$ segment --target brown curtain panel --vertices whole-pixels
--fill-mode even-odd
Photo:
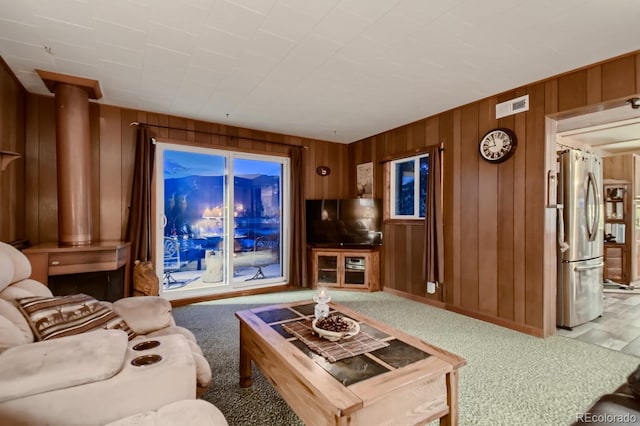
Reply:
[[[425,212],[425,246],[424,271],[424,280],[427,281],[442,283],[444,271],[444,253],[443,230],[442,196],[441,175],[441,152],[438,146],[429,148],[428,153],[429,175],[427,189],[427,196]]]
[[[151,260],[152,252],[151,229],[151,208],[152,178],[155,146],[145,126],[138,126],[136,136],[136,148],[130,207],[125,239],[131,243],[131,261],[139,260],[144,261]]]
[[[304,222],[305,218],[305,209],[303,173],[303,153],[304,149],[295,147],[290,150],[291,166],[291,250],[290,276],[289,279],[290,285],[297,287],[307,287],[307,281],[306,276],[307,272],[306,264],[307,262]]]

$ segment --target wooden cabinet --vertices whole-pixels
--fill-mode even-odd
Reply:
[[[604,248],[604,278],[620,283],[624,283],[628,282],[628,278],[625,251],[625,244],[607,243]]]
[[[82,292],[103,300],[113,301],[121,297],[129,297],[130,255],[130,242],[113,241],[115,242],[100,242],[87,246],[59,246],[55,244],[43,244],[22,250],[32,266],[31,278],[51,287],[52,282],[57,277],[64,277],[64,281],[74,281],[66,278],[76,275],[80,278],[84,276],[87,281],[95,281],[95,287],[108,286],[111,280],[111,275],[106,275],[104,280],[93,274],[101,272],[109,272],[122,270],[121,288],[109,288],[104,290],[95,288],[91,291],[90,287],[84,288],[77,288],[70,285],[65,286],[65,289],[79,290],[70,293],[65,290],[64,294]],[[97,283],[97,279],[105,282]]]
[[[326,284],[330,287],[334,287],[375,291],[379,290],[379,251],[366,249],[328,249],[312,248],[311,253],[311,276],[314,289],[320,283]]]
[[[628,255],[633,251],[629,249],[631,246],[631,231],[629,221],[630,212],[629,208],[630,182],[621,181],[614,183],[610,180],[603,186],[604,204],[604,260],[605,264],[602,278],[621,283],[629,283],[632,273],[629,268]]]
[[[623,283],[630,283],[640,280],[640,154],[628,154],[603,158],[604,196],[604,213],[606,219],[610,203],[607,203],[607,194],[606,189],[611,185],[623,185],[626,189],[622,202],[623,212],[623,219],[617,218],[610,222],[605,220],[605,241],[609,222],[614,225],[616,220],[625,227],[623,240],[616,238],[616,243],[623,244],[622,257],[624,279],[616,279],[606,274],[608,268],[606,264],[604,278]],[[605,263],[606,262],[607,243],[605,242]]]

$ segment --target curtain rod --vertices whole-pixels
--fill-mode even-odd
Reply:
[[[297,148],[308,149],[308,147],[303,145],[297,145],[284,142],[272,141],[261,139],[249,137],[232,135],[221,133],[192,129],[188,129],[169,126],[152,124],[145,123],[141,122],[134,121],[129,124],[131,126],[142,126],[162,128],[165,129],[182,131],[200,133],[217,136],[224,136],[232,139],[234,138],[268,143],[272,144],[281,145]]]

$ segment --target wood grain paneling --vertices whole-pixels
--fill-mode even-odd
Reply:
[[[478,311],[492,315],[497,315],[498,289],[498,275],[499,269],[504,267],[503,258],[498,262],[499,247],[498,240],[499,224],[502,225],[504,219],[498,216],[500,190],[503,186],[503,181],[499,177],[499,172],[505,164],[492,164],[481,160],[478,165],[478,193],[482,200],[478,206],[478,241],[480,246],[485,246],[485,250],[478,249],[481,253],[478,264],[478,284],[479,288],[478,303]],[[495,100],[486,100],[478,103],[478,117],[477,122],[484,124],[479,129],[478,136],[474,138],[474,142],[478,141],[486,132],[496,127],[497,123],[495,119]],[[500,233],[504,232],[505,227],[500,226]],[[496,186],[499,190],[495,190]]]
[[[120,240],[124,238],[129,209],[135,150],[135,126],[129,126],[134,121],[171,128],[150,127],[152,136],[181,143],[223,149],[236,149],[244,151],[287,155],[291,147],[269,143],[270,141],[307,146],[303,154],[305,164],[306,198],[344,198],[349,196],[348,149],[347,145],[209,123],[177,117],[98,104],[90,104],[92,164],[92,200],[94,232],[101,240]],[[26,233],[32,244],[57,243],[57,209],[54,106],[52,97],[28,95],[29,115],[27,121],[27,136],[30,151],[27,181],[34,183],[27,193],[27,201],[32,208],[27,211],[27,226]],[[318,165],[327,165],[333,170],[327,178],[317,175],[315,171]]]
[[[544,84],[539,84],[528,89],[530,97],[531,107],[527,114],[527,126],[525,138],[526,143],[525,200],[526,205],[525,218],[525,238],[527,242],[525,249],[525,324],[542,329],[544,312],[540,307],[544,306],[543,301],[544,283],[542,279],[543,275],[544,249],[543,243],[544,229],[544,220],[545,150],[544,138],[545,132],[544,123],[544,101],[545,89]]]
[[[536,335],[549,335],[555,332],[555,292],[553,236],[547,228],[554,229],[552,209],[545,209],[546,169],[550,154],[545,147],[545,121],[550,114],[558,116],[581,109],[597,110],[599,103],[636,95],[640,87],[640,56],[635,52],[465,105],[347,145],[239,128],[147,112],[96,105],[92,105],[92,142],[98,148],[96,161],[100,235],[123,234],[129,203],[135,135],[131,120],[199,131],[156,129],[156,136],[221,147],[286,153],[288,148],[263,142],[202,133],[209,132],[300,144],[309,147],[304,152],[306,198],[335,198],[355,196],[355,170],[357,163],[374,162],[374,194],[378,199],[384,196],[381,160],[396,154],[443,143],[443,196],[445,251],[442,301],[447,308]],[[23,168],[14,162],[0,177],[0,232],[3,240],[26,237],[33,243],[55,242],[57,238],[57,205],[53,98],[25,95],[12,77],[0,71],[0,101],[4,110],[13,109],[19,113],[0,117],[2,135],[15,130],[17,137],[0,140],[0,147],[25,153]],[[425,297],[425,286],[419,283],[424,248],[419,239],[423,227],[386,222],[381,264],[383,286],[419,299]],[[497,125],[512,128],[518,137],[517,153],[506,162],[495,167],[479,162],[477,143],[481,133]],[[525,94],[530,96],[530,110],[496,122],[492,107],[498,102]],[[320,177],[314,172],[319,165],[329,166],[333,172],[327,177]],[[119,183],[107,182],[109,173],[104,167],[119,171]],[[110,201],[116,202],[115,212],[108,207]],[[17,193],[26,193],[23,202]],[[552,255],[544,248],[550,244]],[[20,137],[21,126],[26,129]]]
[[[634,95],[640,90],[639,55],[635,52],[488,98],[353,143],[349,150],[360,158],[366,158],[368,149],[380,158],[389,158],[396,154],[426,147],[434,143],[433,137],[420,137],[421,127],[436,119],[439,128],[436,138],[445,145],[443,168],[443,194],[445,253],[445,276],[442,300],[449,309],[536,335],[549,335],[555,333],[555,285],[554,210],[545,208],[546,172],[552,162],[553,152],[547,152],[545,126],[547,116],[582,109],[597,110],[599,103]],[[414,275],[409,276],[411,283],[400,282],[408,273],[398,270],[407,257],[413,256],[413,265],[421,264],[423,255],[413,244],[401,244],[401,237],[405,232],[406,224],[387,223],[385,227],[385,244],[382,263],[385,269],[382,285],[398,294],[406,292],[408,297],[424,297],[424,287],[413,285]],[[518,137],[518,147],[514,156],[504,163],[491,165],[479,162],[477,143],[482,133],[497,126],[513,129]],[[530,108],[527,112],[496,120],[493,109],[496,103],[526,94],[530,95]],[[381,174],[382,165],[376,162],[374,173]]]
[[[25,212],[29,215],[36,215],[38,219],[36,225],[35,235],[32,230],[27,228],[27,236],[33,245],[48,242],[57,242],[58,236],[57,173],[55,129],[54,98],[29,95],[28,102],[36,102],[38,106],[38,121],[35,123],[36,127],[27,127],[27,135],[34,131],[37,135],[35,139],[38,148],[37,157],[33,159],[29,158],[27,162],[27,175],[35,171],[39,174],[37,184],[39,196],[37,210]],[[31,188],[27,188],[27,198],[31,197]]]
[[[565,75],[558,78],[558,107],[560,111],[568,110],[584,106],[587,102],[587,71],[583,70]]]
[[[510,319],[519,324],[525,324],[525,308],[526,304],[525,293],[526,272],[525,268],[526,246],[526,224],[524,220],[526,209],[526,155],[527,139],[522,135],[526,135],[526,114],[517,114],[514,119],[514,131],[519,138],[518,155],[513,156],[514,164],[513,187],[513,259],[513,281],[509,282],[508,277],[503,276],[500,283],[500,291],[498,305],[498,317]],[[517,96],[523,95],[527,91],[523,89]],[[505,192],[504,197],[510,197]]]
[[[121,129],[121,111],[116,107],[103,106],[99,112],[100,119],[99,134],[99,177],[98,181],[100,189],[99,206],[99,224],[100,240],[118,241],[122,239],[122,224],[127,219],[122,217],[123,209],[122,205],[127,202],[122,192],[123,186],[122,180],[123,176],[122,169],[123,145],[120,141]]]
[[[514,215],[514,197],[515,165],[519,157],[524,157],[524,147],[517,143],[516,151],[511,161],[500,163],[497,168],[497,192],[496,211],[489,213],[497,218],[495,238],[490,241],[497,247],[497,256],[496,261],[497,271],[496,296],[491,311],[487,310],[487,313],[504,318],[513,319],[513,312],[514,251],[515,242],[514,237],[516,217]],[[511,129],[516,132],[515,123],[515,116],[508,116],[497,120],[497,126]],[[524,93],[511,92],[498,98],[497,102],[502,102],[523,95]],[[494,114],[485,119],[490,123]],[[516,139],[520,140],[522,136],[516,133]]]
[[[464,253],[460,260],[460,282],[465,291],[461,292],[460,306],[471,311],[477,311],[479,302],[479,278],[478,268],[480,243],[479,236],[479,202],[478,183],[479,155],[470,155],[470,153],[478,154],[478,104],[471,104],[461,108],[460,139],[461,152],[468,154],[460,156],[460,166],[458,174],[460,178],[460,198],[465,207],[460,213],[460,246],[464,248]]]
[[[604,101],[632,95],[638,92],[636,85],[637,72],[636,67],[636,56],[630,55],[602,64],[602,93]]]
[[[602,68],[598,65],[587,69],[587,84],[586,88],[587,92],[586,96],[586,105],[593,105],[602,102],[602,88],[601,84],[602,80]],[[547,107],[547,113],[557,112],[558,111]]]
[[[4,61],[0,60],[0,150],[16,152],[23,157],[11,162],[4,171],[0,171],[0,241],[12,241],[25,238],[25,217],[23,213],[25,208],[24,187],[24,165],[26,153],[24,127],[25,117],[26,93],[8,69]]]

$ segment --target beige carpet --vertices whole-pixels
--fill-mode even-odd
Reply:
[[[460,425],[515,426],[568,425],[600,395],[614,390],[639,363],[639,358],[597,346],[558,336],[541,339],[381,292],[372,293],[336,291],[331,293],[335,300],[374,318],[464,357],[468,363],[460,371]],[[254,386],[244,390],[238,387],[238,324],[233,312],[260,305],[311,299],[313,292],[305,290],[213,301],[174,309],[177,322],[195,333],[214,372],[214,383],[203,397],[218,406],[228,419],[230,425],[298,425],[300,421],[264,377],[254,369]]]

